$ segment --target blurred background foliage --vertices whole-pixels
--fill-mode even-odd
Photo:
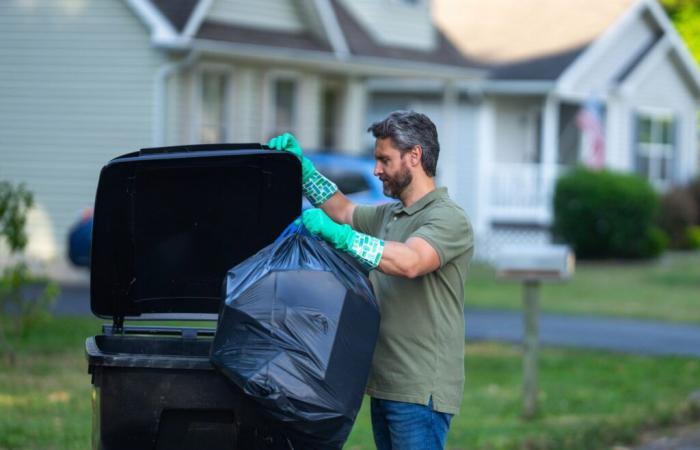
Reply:
[[[697,61],[700,62],[700,0],[661,0],[662,5],[671,18],[674,24]]]

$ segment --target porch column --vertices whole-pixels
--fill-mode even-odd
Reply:
[[[343,92],[342,99],[340,123],[340,137],[338,140],[340,147],[344,152],[352,154],[359,154],[363,152],[364,148],[364,137],[366,132],[367,122],[367,109],[368,95],[365,80],[359,78],[353,77],[347,79]]]
[[[541,220],[547,224],[551,223],[553,216],[552,202],[556,177],[557,165],[559,116],[560,102],[554,95],[550,95],[545,98],[542,125],[542,159],[540,165],[540,181],[541,197],[545,203]]]
[[[458,134],[456,129],[458,117],[458,94],[453,82],[448,81],[444,84],[442,102],[442,123],[439,132],[439,140],[441,143],[441,155],[439,156],[438,171],[438,178],[444,186],[448,187],[453,199],[464,208],[463,200],[461,197],[461,187],[458,174],[467,172],[462,157],[464,151],[458,139]]]
[[[474,209],[474,217],[471,218],[476,236],[487,234],[490,228],[491,212],[491,201],[492,181],[490,176],[495,157],[495,135],[496,109],[493,101],[487,98],[483,100],[478,110],[477,123],[477,142],[479,142],[476,153],[475,162],[477,170],[473,171],[479,179],[473,185],[477,187],[476,203]]]
[[[321,102],[321,87],[320,76],[313,74],[304,74],[299,83],[299,101],[296,113],[297,121],[297,129],[299,141],[306,147],[311,148],[318,148],[320,144]]]

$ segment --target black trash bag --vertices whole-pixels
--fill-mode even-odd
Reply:
[[[211,361],[283,429],[297,450],[341,448],[349,434],[361,404],[379,328],[379,308],[367,276],[353,261],[337,252],[323,241],[298,228],[284,233],[277,241],[230,270],[225,279],[223,304],[211,353]]]

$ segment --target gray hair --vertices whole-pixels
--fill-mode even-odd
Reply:
[[[383,120],[373,123],[367,130],[377,139],[390,138],[395,147],[401,152],[402,156],[415,146],[420,145],[422,149],[421,165],[428,176],[435,177],[436,167],[440,149],[437,130],[434,124],[426,115],[413,111],[394,111]]]

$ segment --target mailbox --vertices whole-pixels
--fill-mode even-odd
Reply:
[[[541,283],[545,281],[566,281],[574,274],[575,258],[570,248],[564,245],[540,245],[538,246],[514,246],[503,250],[496,257],[497,276],[499,279],[521,281],[523,285],[523,309],[524,329],[523,342],[524,346],[523,363],[523,417],[527,419],[533,419],[537,412],[538,382],[537,356],[539,343],[538,338],[538,315],[539,291]]]
[[[541,245],[537,246],[515,246],[504,249],[496,257],[497,278],[521,281],[552,281],[567,280],[573,275],[575,264],[575,256],[569,247],[564,245]]]

